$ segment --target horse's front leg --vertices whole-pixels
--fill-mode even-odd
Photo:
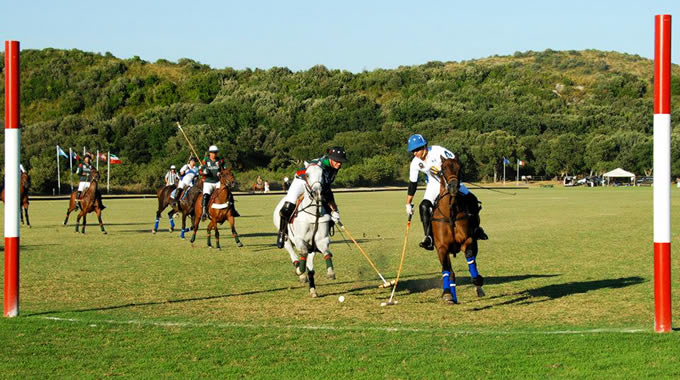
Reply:
[[[477,267],[476,258],[478,251],[478,245],[476,240],[470,238],[468,242],[461,247],[465,253],[466,262],[467,262],[472,284],[476,286],[476,292],[478,297],[482,297],[486,295],[482,287],[484,283],[484,279],[482,275],[478,271]]]
[[[24,210],[26,222],[26,224],[30,229],[31,227],[29,219],[28,207],[25,207]]]
[[[80,232],[80,221],[82,217],[82,212],[79,212],[77,216],[77,221],[75,227],[75,231],[76,233]]]
[[[436,247],[441,265],[442,265],[442,286],[443,290],[442,295],[442,300],[447,303],[452,304],[457,304],[458,302],[456,292],[456,286],[455,275],[452,269],[450,257],[448,250],[448,246],[441,244]]]
[[[228,212],[228,221],[231,227],[232,236],[233,236],[238,247],[243,247],[243,245],[239,238],[238,234],[235,227],[235,219],[230,209]]]
[[[314,266],[314,262],[313,257],[314,259],[315,252],[311,252],[308,256],[307,260],[307,264],[308,274],[307,276],[309,281],[309,292],[311,297],[313,298],[317,298],[318,294],[315,288],[315,281],[314,274],[315,276]]]
[[[96,212],[98,218],[98,222],[102,233],[105,234],[107,234],[107,232],[104,227],[100,209],[97,209]]]
[[[193,217],[193,224],[192,228],[193,232],[192,237],[190,241],[193,247],[193,243],[195,242],[197,232],[200,225],[200,216],[199,214],[195,214]]]
[[[181,230],[180,237],[183,241],[185,239],[186,225],[186,214],[182,213],[182,225]]]
[[[207,227],[207,246],[208,248],[212,248],[211,239],[211,233],[213,226],[213,220],[210,220],[210,221]]]
[[[162,210],[161,211],[160,206],[156,213],[156,216],[153,229],[152,230],[152,234],[156,234],[156,233],[158,229],[160,219]]]
[[[81,233],[84,234],[85,234],[86,222],[87,215],[86,212],[83,216],[83,221]]]

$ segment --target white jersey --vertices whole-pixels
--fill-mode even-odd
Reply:
[[[193,169],[189,164],[185,164],[180,170],[180,177],[181,175],[183,180],[188,177],[188,181],[192,181],[191,180],[198,175],[198,167],[194,166]]]
[[[455,154],[440,146],[435,145],[428,147],[428,153],[424,161],[417,157],[414,157],[410,165],[409,180],[411,182],[418,182],[419,171],[427,174],[427,183],[434,181],[438,183],[439,181],[439,174],[441,170],[441,157],[449,159],[455,158]]]

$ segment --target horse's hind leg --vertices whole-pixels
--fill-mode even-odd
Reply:
[[[216,248],[219,250],[221,250],[221,248],[219,236],[219,231],[217,227],[217,224],[215,224],[215,230]]]
[[[235,219],[233,215],[230,210],[228,217],[228,220],[230,224],[231,228],[232,236],[233,236],[238,247],[243,247],[243,245],[239,238],[238,234],[235,228]]]
[[[107,232],[104,227],[101,215],[101,210],[98,210],[97,213],[98,220],[101,231],[103,234],[107,234]]]
[[[211,240],[211,236],[213,225],[214,220],[211,220],[207,228],[207,246],[208,248],[212,248]]]
[[[476,240],[469,244],[465,248],[465,255],[472,283],[475,285],[478,297],[482,297],[486,295],[482,288],[484,280],[483,276],[479,274],[477,267],[476,260],[478,249],[477,241]]]
[[[77,217],[77,221],[75,227],[75,231],[76,233],[80,232],[79,227],[80,229],[80,222],[82,215],[79,213]]]
[[[455,275],[452,269],[450,257],[448,251],[448,247],[437,247],[439,257],[442,268],[442,286],[443,290],[442,295],[442,300],[447,303],[454,304],[458,303],[456,292]]]
[[[159,209],[156,213],[156,216],[154,226],[152,230],[152,234],[154,234],[156,233],[158,229],[161,212],[162,210]]]
[[[170,226],[169,232],[171,233],[173,232],[175,227],[175,223],[173,218],[173,214],[175,213],[174,209],[171,209],[168,213],[168,215]]]
[[[87,214],[84,214],[83,217],[83,223],[81,233],[84,234],[85,234],[86,222]]]

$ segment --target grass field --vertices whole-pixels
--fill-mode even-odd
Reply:
[[[462,254],[454,260],[460,304],[452,306],[441,303],[440,267],[435,254],[416,247],[423,233],[419,221],[412,225],[403,276],[395,297],[400,304],[381,308],[390,291],[377,289],[378,278],[356,249],[346,245],[338,232],[332,246],[338,279],[331,282],[317,272],[319,299],[309,299],[307,286],[297,282],[286,252],[276,249],[271,214],[279,196],[253,196],[236,198],[241,215],[236,226],[246,247],[238,249],[223,226],[222,251],[207,248],[203,229],[194,248],[167,231],[167,219],[161,221],[162,231],[152,236],[155,200],[109,200],[103,217],[110,234],[102,235],[95,224],[89,226],[86,235],[74,234],[72,225],[61,227],[66,202],[32,202],[31,207],[32,229],[21,229],[21,317],[0,320],[0,377],[102,377],[106,376],[169,377],[348,378],[467,378],[680,377],[680,339],[677,333],[653,334],[652,188],[548,188],[517,191],[516,196],[476,190],[484,205],[482,222],[491,239],[481,243],[478,264],[486,280],[486,297],[477,299]],[[337,194],[343,221],[388,278],[396,275],[406,224],[402,192]],[[673,226],[680,226],[680,210],[675,209]],[[673,189],[673,204],[680,204],[680,191]],[[678,270],[673,271],[673,286],[678,292]],[[674,238],[673,252],[676,269],[678,240]]]

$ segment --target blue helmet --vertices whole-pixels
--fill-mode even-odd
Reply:
[[[408,142],[408,152],[412,152],[427,145],[427,142],[423,136],[419,134],[414,134],[409,137]]]

